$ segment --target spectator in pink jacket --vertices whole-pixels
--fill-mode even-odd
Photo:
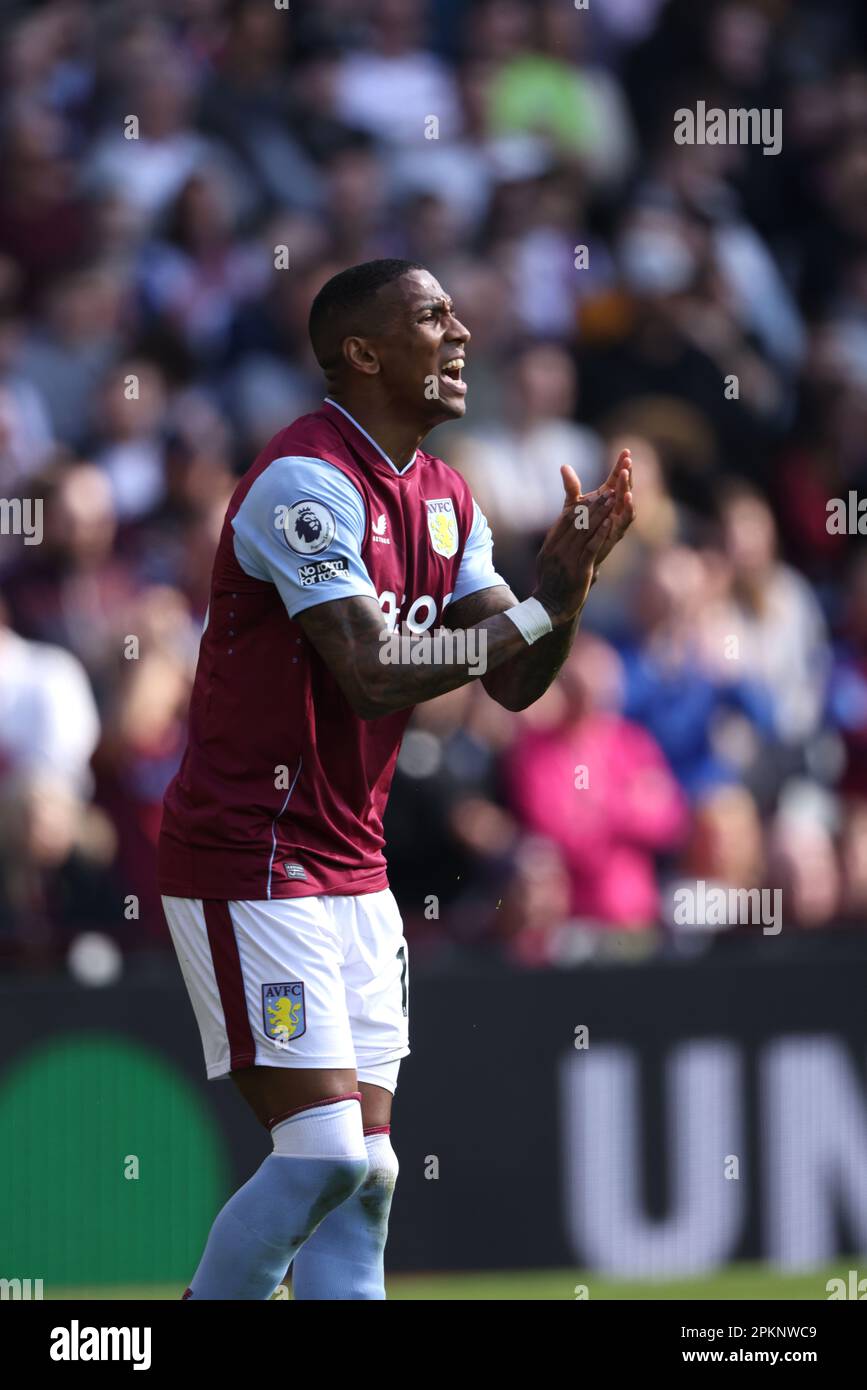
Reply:
[[[687,827],[686,801],[657,743],[643,728],[620,717],[622,678],[620,658],[612,647],[594,636],[579,636],[557,683],[531,711],[510,754],[506,771],[511,803],[525,831],[548,838],[559,847],[570,873],[572,917],[608,927],[638,930],[658,921],[659,897],[654,856],[677,849]]]

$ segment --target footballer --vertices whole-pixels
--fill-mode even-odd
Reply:
[[[539,551],[535,592],[520,603],[494,568],[490,529],[461,474],[419,447],[433,426],[464,415],[467,388],[462,375],[469,334],[437,280],[419,264],[390,258],[357,265],[329,279],[312,303],[308,332],[328,389],[323,405],[278,432],[236,486],[219,539],[191,704],[188,745],[179,771],[166,793],[159,849],[161,900],[201,1035],[208,1078],[230,1077],[271,1136],[274,1150],[218,1214],[184,1299],[269,1300],[291,1266],[295,1300],[383,1300],[384,1248],[398,1165],[390,1140],[391,1107],[401,1060],[408,1055],[408,961],[400,914],[388,885],[382,824],[400,742],[414,706],[479,678],[492,698],[513,712],[531,705],[551,684],[568,652],[596,570],[633,519],[631,459],[624,450],[604,486],[585,496],[572,469],[562,468],[565,503]],[[439,624],[451,630],[475,629],[487,661],[424,665],[382,661],[383,635],[426,632]]]

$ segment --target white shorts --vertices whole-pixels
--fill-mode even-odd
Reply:
[[[397,903],[389,889],[365,895],[300,897],[283,900],[241,901],[207,900],[162,896],[163,908],[202,1037],[208,1079],[216,1079],[252,1065],[297,1068],[356,1069],[358,1079],[395,1091],[399,1060],[408,1054],[408,977],[407,948]]]

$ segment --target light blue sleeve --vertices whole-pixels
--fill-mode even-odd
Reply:
[[[499,585],[506,585],[506,580],[494,569],[492,535],[487,521],[478,504],[474,502],[473,522],[463,553],[454,591],[449,602],[453,603],[477,591]]]
[[[339,469],[319,459],[289,456],[274,460],[254,482],[233,520],[235,556],[246,574],[275,584],[291,617],[322,603],[355,595],[378,598],[361,556],[366,520],[364,501],[355,486]]]

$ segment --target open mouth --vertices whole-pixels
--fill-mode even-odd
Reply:
[[[455,357],[446,362],[440,370],[440,378],[453,388],[458,389],[462,392],[466,392],[467,387],[462,377],[462,371],[464,364],[464,357]]]

